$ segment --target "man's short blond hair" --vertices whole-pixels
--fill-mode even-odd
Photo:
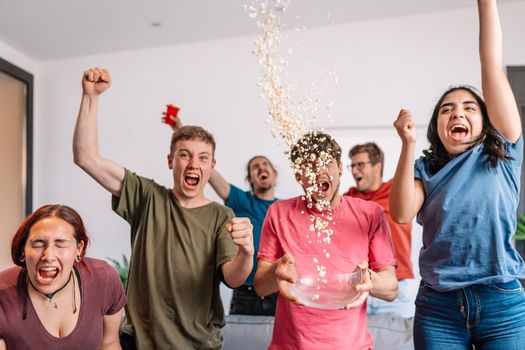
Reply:
[[[170,154],[173,155],[177,142],[183,140],[200,140],[212,146],[212,156],[214,156],[216,145],[215,140],[212,134],[203,128],[199,126],[193,126],[184,126],[173,133],[171,140],[170,150]]]

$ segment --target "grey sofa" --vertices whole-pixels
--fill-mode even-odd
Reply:
[[[226,315],[226,325],[223,329],[224,347],[225,350],[266,350],[271,339],[273,327],[273,317],[266,316]],[[374,350],[413,350],[412,332],[413,318],[406,318],[379,316],[368,316],[368,325],[375,343]]]

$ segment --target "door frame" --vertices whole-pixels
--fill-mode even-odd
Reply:
[[[33,102],[34,80],[32,74],[14,65],[0,57],[0,72],[4,73],[21,82],[26,86],[25,114],[23,123],[24,127],[23,133],[25,138],[23,147],[26,161],[24,165],[25,167],[25,178],[23,206],[24,208],[24,216],[26,216],[32,212],[33,190]]]

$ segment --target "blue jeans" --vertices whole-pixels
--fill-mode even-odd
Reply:
[[[428,287],[422,280],[416,300],[416,310],[414,322],[414,344],[416,350],[457,350],[472,349],[474,344],[476,350],[525,350],[525,294],[519,281],[515,280],[507,283],[478,284],[447,292],[438,292]]]
[[[416,282],[412,280],[405,280],[407,279],[398,281],[398,294],[395,300],[389,302],[369,296],[367,300],[367,314],[372,315],[376,315],[391,316],[409,318],[414,316],[414,299],[416,286]]]

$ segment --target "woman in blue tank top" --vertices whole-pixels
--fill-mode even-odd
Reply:
[[[474,88],[467,86],[453,87],[446,91],[436,105],[426,133],[431,147],[414,163],[414,151],[416,139],[415,126],[410,112],[402,109],[394,125],[402,141],[402,148],[391,192],[390,203],[392,218],[401,223],[409,222],[416,216],[423,229],[423,246],[420,253],[419,264],[422,279],[417,298],[414,325],[414,348],[427,350],[444,349],[451,350],[468,348],[518,350],[525,349],[525,295],[518,279],[525,278],[525,263],[511,244],[512,236],[516,229],[516,213],[519,199],[520,179],[523,150],[520,116],[513,94],[503,68],[502,36],[496,0],[478,0],[480,31],[480,55],[484,101]]]

